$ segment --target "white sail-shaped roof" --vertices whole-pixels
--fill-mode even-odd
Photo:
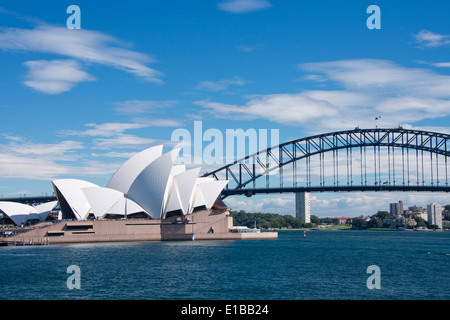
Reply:
[[[137,213],[144,213],[154,219],[165,219],[167,212],[180,210],[184,215],[192,213],[195,207],[204,206],[209,209],[211,208],[228,181],[217,181],[213,178],[207,177],[198,177],[201,168],[187,170],[184,165],[174,165],[180,149],[175,149],[162,155],[162,146],[157,146],[145,150],[137,154],[124,163],[116,172],[108,183],[106,189],[86,181],[74,179],[62,179],[52,181],[64,219],[74,217],[79,220],[87,219],[91,213],[96,217],[103,217],[108,214],[123,215],[129,215]]]
[[[133,183],[141,172],[152,162],[156,159],[162,155],[163,145],[153,147],[149,148],[135,155],[125,162],[116,172],[112,177],[108,183],[106,187],[120,191],[125,194],[127,194]]]
[[[204,206],[206,206],[206,201],[205,201],[201,192],[197,185],[195,188],[195,190],[194,197],[192,205],[191,205],[189,213],[192,213],[193,209],[197,207]]]
[[[86,197],[89,203],[91,208],[91,212],[93,213],[96,218],[104,216],[120,199],[124,198],[124,194],[121,192],[113,189],[98,187],[92,187],[88,188],[83,188],[82,190]]]
[[[176,191],[174,186],[175,176],[185,171],[185,165],[174,165],[171,170],[169,178],[166,186],[163,203],[163,213],[164,213],[175,210],[181,209],[181,207],[176,204],[178,201],[173,199],[175,198],[171,195]],[[174,208],[179,207],[175,209],[168,209],[170,208]],[[164,214],[162,218],[165,218]]]
[[[197,178],[194,193],[192,209],[189,211],[192,212],[193,208],[201,206],[206,206],[207,209],[211,209],[214,203],[219,196],[221,192],[228,182],[228,180],[215,180],[214,178],[206,177],[200,177],[202,178]]]
[[[130,199],[123,197],[112,207],[108,210],[107,214],[125,215],[130,215],[143,212],[146,213],[146,211],[140,206],[137,203]]]
[[[197,207],[204,206],[206,206],[206,202],[204,198],[200,188],[199,189],[199,184],[205,183],[208,182],[213,182],[215,178],[207,177],[201,177],[196,179],[195,185],[191,199],[190,210],[189,208],[189,213],[192,213],[193,209]]]
[[[181,205],[179,201],[179,198],[177,194],[177,189],[175,185],[175,175],[179,174],[185,171],[185,165],[174,165],[171,170],[171,171],[165,193],[164,205],[163,209],[164,213],[179,210],[181,210]]]
[[[201,168],[196,168],[194,169],[188,170],[180,173],[173,177],[173,181],[174,180],[168,205],[165,212],[168,212],[178,210],[182,211],[184,215],[188,214],[190,209],[191,199],[193,195],[194,191],[195,183]]]
[[[182,206],[179,198],[178,191],[176,187],[177,186],[173,186],[171,190],[171,193],[168,199],[165,209],[165,213],[173,211],[182,210]]]
[[[202,184],[202,183],[215,181],[215,179],[211,177],[198,177],[196,180],[196,184],[199,185],[197,184]]]
[[[87,218],[90,212],[90,205],[82,189],[92,187],[100,187],[92,183],[86,181],[74,179],[62,179],[58,180],[53,180],[52,182],[54,186],[64,198],[67,203],[70,207],[78,220],[82,220]],[[61,199],[58,198],[58,200],[61,205]],[[54,192],[58,196],[58,192]]]
[[[34,212],[30,212],[28,216],[27,220],[39,220],[40,222],[40,217],[38,213],[39,212],[32,211]]]
[[[171,170],[171,174],[170,172],[171,177],[173,177],[185,171],[186,169],[185,165],[174,165]]]
[[[57,201],[55,200],[56,201],[52,201],[44,203],[34,206],[34,207],[38,213],[47,212],[47,211],[49,212],[57,205]]]
[[[83,188],[83,191],[91,207],[91,211],[96,218],[103,217],[108,214],[123,215],[129,215],[141,212],[145,212],[145,210],[133,201],[130,199],[126,199],[125,195],[121,192],[113,189],[98,187],[94,187],[90,188]]]
[[[25,224],[30,217],[30,213],[32,216],[38,214],[35,208],[31,206],[15,202],[4,201],[0,201],[0,210],[5,214],[18,226]]]
[[[197,168],[186,171],[184,174],[177,175],[176,180],[178,193],[182,207],[183,214],[188,214],[191,208],[190,208],[194,194],[195,184],[196,184],[196,180],[201,169],[202,168]]]
[[[52,209],[57,205],[57,201],[51,201],[49,202],[34,206],[38,214],[40,222],[41,221],[45,221],[47,218]]]
[[[202,195],[205,202],[205,205],[207,209],[211,209],[224,187],[227,185],[228,181],[226,180],[216,180],[214,181],[206,182],[198,184],[198,188],[200,189]]]
[[[150,163],[137,177],[132,184],[127,194],[128,197],[139,204],[153,219],[160,219],[162,215],[162,211],[166,192],[166,188],[174,162],[176,156],[180,149],[176,149],[163,155]]]

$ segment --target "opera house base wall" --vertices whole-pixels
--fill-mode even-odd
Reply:
[[[2,239],[10,244],[52,244],[75,243],[110,242],[141,241],[212,240],[234,240],[257,239],[276,239],[279,235],[275,232],[251,232],[245,233],[231,232],[233,225],[233,218],[226,212],[217,212],[209,210],[202,210],[187,216],[174,216],[164,220],[136,219],[110,220],[66,221],[58,221],[50,225],[37,226],[33,229],[14,236]]]

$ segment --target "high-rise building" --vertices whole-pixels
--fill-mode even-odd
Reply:
[[[423,208],[422,207],[417,205],[415,205],[408,207],[408,210],[411,212],[421,212]]]
[[[442,230],[442,213],[443,209],[441,205],[436,203],[432,203],[427,206],[427,211],[428,221],[429,225],[436,225],[440,227]]]
[[[296,194],[295,192],[296,213],[296,217],[305,223],[310,223],[310,193],[306,192],[297,192]]]
[[[390,206],[390,212],[391,216],[398,215],[402,215],[404,212],[403,206],[403,202],[401,201],[397,202],[399,203],[391,203]]]
[[[390,203],[390,211],[389,209],[391,216],[392,216],[396,214],[397,210],[397,203]]]

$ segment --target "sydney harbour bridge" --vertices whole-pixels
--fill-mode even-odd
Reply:
[[[296,215],[304,220],[304,213],[298,212],[305,209],[305,196],[312,192],[345,192],[358,191],[363,192],[376,191],[450,192],[448,166],[450,151],[450,135],[442,133],[398,128],[391,129],[359,129],[321,134],[290,141],[247,156],[206,174],[217,179],[225,179],[230,181],[222,193],[222,198],[237,195],[251,196],[262,193],[296,193]]]
[[[379,128],[371,129],[357,129],[333,132],[306,137],[286,142],[249,155],[203,175],[230,181],[222,192],[222,198],[239,195],[251,196],[256,194],[281,193],[290,193],[301,194],[313,192],[389,191],[436,192],[450,192],[448,163],[450,154],[450,135],[442,133],[398,128],[388,129]],[[54,200],[54,196],[1,199],[31,204]]]
[[[351,191],[426,191],[449,192],[448,160],[450,153],[450,135],[441,133],[399,128],[392,129],[358,129],[322,134],[293,140],[252,154],[204,175],[231,181],[222,193],[224,197],[232,195],[245,195],[249,196],[259,193],[310,192]]]

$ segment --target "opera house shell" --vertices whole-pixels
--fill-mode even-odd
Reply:
[[[35,206],[28,205],[14,202],[4,201],[0,201],[0,211],[3,215],[4,220],[8,219],[17,226],[21,226],[25,225],[28,221],[39,221],[41,222],[46,221],[47,218],[52,209],[57,205],[57,201],[54,201]]]
[[[124,163],[111,178],[105,188],[86,181],[74,179],[61,179],[51,181],[61,210],[62,219],[70,219],[81,220],[111,218],[147,218],[163,220],[172,215],[187,215],[192,214],[194,210],[203,208],[211,209],[228,181],[199,177],[200,168],[186,170],[185,165],[174,165],[179,152],[179,148],[163,154],[163,146],[159,145],[145,150],[135,155]]]

